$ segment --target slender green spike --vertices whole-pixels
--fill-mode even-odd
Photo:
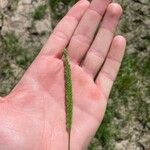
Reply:
[[[64,52],[64,70],[65,86],[65,90],[66,106],[66,123],[68,134],[68,150],[70,150],[70,136],[72,123],[73,109],[73,97],[72,86],[71,71],[71,67],[69,61],[67,49],[65,49]]]

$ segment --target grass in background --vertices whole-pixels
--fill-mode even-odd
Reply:
[[[18,66],[24,69],[30,64],[36,54],[36,53],[32,51],[32,52],[29,53],[28,50],[22,47],[17,36],[15,36],[15,34],[11,32],[12,33],[7,33],[3,39],[4,46],[5,52],[6,50],[9,55],[10,55],[11,59],[15,59],[17,65],[20,65]]]
[[[1,36],[0,39],[1,44],[0,49],[1,47],[0,56],[1,56],[0,63],[0,82],[2,86],[1,85],[0,91],[0,95],[3,96],[7,95],[10,91],[15,85],[20,78],[22,74],[27,68],[31,63],[37,54],[38,52],[37,50],[33,51],[30,51],[22,47],[17,36],[12,32],[8,33],[2,38]]]
[[[51,7],[52,13],[52,18],[55,20],[60,20],[66,13],[69,7],[71,7],[74,3],[75,5],[76,0],[48,0],[49,2],[49,6]]]
[[[33,19],[35,20],[39,20],[43,19],[46,13],[47,5],[42,5],[44,4],[40,5],[35,9],[35,10],[33,14]]]

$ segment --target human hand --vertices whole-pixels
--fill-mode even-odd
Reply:
[[[105,111],[108,97],[117,74],[124,54],[126,43],[125,39],[121,36],[113,36],[122,12],[121,6],[115,3],[111,3],[110,0],[93,0],[90,5],[89,2],[85,0],[81,0],[75,5],[59,23],[56,27],[48,40],[35,60],[26,72],[20,81],[7,97],[1,98],[0,109],[0,149],[5,150],[61,150],[59,149],[67,150],[68,142],[68,134],[66,130],[65,97],[64,80],[64,70],[62,58],[63,49],[70,43],[68,47],[72,70],[73,94],[73,103],[74,107],[73,112],[73,124],[71,134],[71,150],[80,150],[85,149],[96,132],[103,118]],[[98,28],[99,30],[96,36],[94,36]]]

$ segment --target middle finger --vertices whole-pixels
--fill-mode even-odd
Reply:
[[[112,0],[93,0],[89,8],[85,13],[85,14],[82,18],[72,38],[68,47],[69,55],[74,62],[76,63],[80,63],[81,60],[86,53],[92,41],[99,24],[104,14],[107,7],[111,1]]]

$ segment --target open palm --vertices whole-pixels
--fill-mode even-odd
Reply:
[[[80,150],[85,149],[94,135],[103,118],[109,94],[114,81],[118,72],[125,49],[125,39],[121,36],[114,37],[115,30],[122,12],[120,5],[110,2],[110,0],[94,0],[90,3],[85,0],[81,0],[75,5],[59,23],[46,43],[40,53],[19,82],[9,95],[2,99],[0,106],[0,149],[7,150],[67,150],[68,137],[66,129],[65,99],[64,78],[64,70],[62,58],[63,49],[69,44],[68,48],[72,71],[73,93],[74,106],[73,113],[73,124],[71,134],[71,150]]]

